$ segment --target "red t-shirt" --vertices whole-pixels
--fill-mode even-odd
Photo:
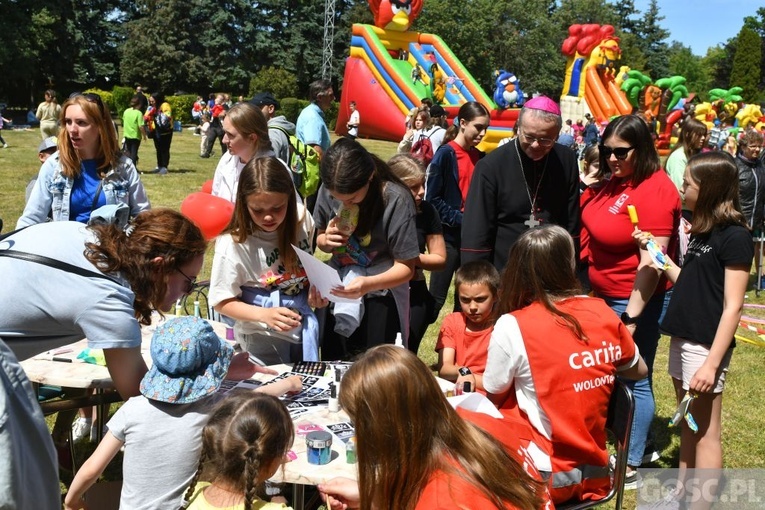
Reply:
[[[454,141],[450,141],[449,144],[454,150],[457,158],[458,174],[458,183],[462,196],[463,210],[473,173],[475,166],[479,159],[480,153],[476,149],[472,148],[466,151]]]
[[[627,211],[627,204],[635,205],[638,215],[640,229],[657,237],[670,237],[667,255],[676,261],[681,204],[677,189],[664,171],[660,169],[634,188],[631,183],[615,178],[599,189],[582,211],[582,224],[589,235],[588,243],[589,259],[589,277],[593,289],[597,294],[613,298],[628,298],[632,290],[640,258],[638,245],[632,237],[633,227]],[[656,290],[665,291],[671,287],[671,283],[662,275]]]
[[[474,373],[482,375],[485,370],[489,343],[493,329],[493,326],[477,332],[466,331],[466,317],[460,312],[455,312],[446,316],[443,320],[435,348],[436,352],[446,347],[455,349],[455,364],[467,367]]]
[[[221,104],[217,104],[213,106],[211,110],[212,118],[216,118],[220,116],[219,115],[225,111],[225,107]]]

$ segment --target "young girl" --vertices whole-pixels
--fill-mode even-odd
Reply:
[[[431,273],[430,291],[436,302],[433,320],[437,317],[446,299],[454,271],[460,266],[460,254],[462,219],[465,202],[476,162],[484,155],[476,147],[484,137],[490,121],[488,109],[478,102],[468,102],[461,106],[457,116],[444,137],[444,142],[436,153],[430,165],[427,176],[425,199],[437,208],[442,224],[447,256],[445,269]],[[458,302],[455,298],[455,311],[459,310]]]
[[[384,510],[428,510],[438,508],[510,509],[527,510],[544,508],[545,494],[532,463],[521,460],[515,451],[509,452],[495,439],[482,429],[499,420],[477,413],[455,411],[449,404],[428,367],[411,352],[385,344],[371,349],[349,369],[343,379],[339,398],[355,427],[358,440],[358,481],[338,477],[318,486],[331,510],[353,508]]]
[[[313,235],[313,219],[301,204],[297,204],[295,189],[288,169],[275,157],[251,159],[241,171],[234,214],[229,225],[216,242],[211,278],[210,303],[218,312],[237,321],[235,328],[238,339],[249,352],[267,364],[290,362],[290,342],[296,343],[303,342],[303,356],[305,360],[318,360],[318,324],[311,307],[322,303],[316,294],[309,295],[309,284],[292,245],[310,252]]]
[[[678,142],[669,156],[665,164],[665,170],[679,191],[681,191],[685,169],[688,159],[692,156],[700,152],[705,145],[707,133],[707,128],[705,124],[693,118],[688,118],[683,124],[678,138]]]
[[[244,166],[250,159],[275,155],[272,149],[268,131],[267,120],[259,108],[250,103],[237,103],[227,113],[222,121],[223,133],[223,142],[228,149],[221,158],[218,164],[213,178],[212,195],[221,197],[232,202],[236,202],[236,193],[241,173]]]
[[[555,504],[571,500],[601,499],[609,490],[608,453],[606,447],[605,422],[615,374],[629,378],[645,377],[647,370],[628,331],[603,300],[582,295],[575,274],[575,253],[572,237],[561,226],[549,225],[524,232],[512,247],[502,280],[498,311],[502,316],[495,325],[489,345],[483,385],[494,402],[502,406],[507,396],[514,405],[506,406],[508,415],[517,428],[511,436],[519,438],[520,446],[527,447],[538,469],[552,474],[550,491]]]
[[[676,285],[661,327],[670,337],[669,372],[672,377],[678,403],[689,393],[694,397],[689,409],[699,429],[694,433],[686,424],[682,424],[680,454],[680,481],[684,481],[685,470],[694,469],[696,476],[705,474],[717,479],[714,473],[722,467],[721,422],[722,395],[727,370],[735,343],[734,336],[740,317],[754,253],[752,238],[739,204],[737,169],[733,158],[720,150],[693,156],[688,162],[683,183],[683,193],[686,206],[693,212],[690,243],[681,270],[672,260],[666,274]],[[650,235],[636,228],[634,235],[644,245]],[[682,482],[674,495],[682,496]]]
[[[343,137],[329,149],[321,160],[321,176],[323,184],[319,191],[315,210],[318,246],[322,251],[334,254],[329,264],[336,268],[354,264],[363,268],[364,273],[333,292],[337,296],[352,299],[363,298],[364,311],[359,327],[347,339],[335,331],[335,315],[328,317],[321,355],[327,359],[338,359],[357,349],[362,350],[380,343],[393,343],[397,333],[401,333],[405,341],[408,336],[409,302],[409,284],[415,263],[420,254],[417,242],[414,201],[411,193],[391,171],[386,163],[370,153],[358,142]],[[352,233],[339,227],[338,212],[355,204],[362,213]]]
[[[438,271],[444,268],[446,260],[446,251],[440,219],[433,205],[423,200],[424,192],[425,172],[420,162],[407,154],[396,154],[387,162],[391,170],[410,190],[415,199],[417,236],[420,254],[415,264],[415,273],[410,282],[410,319],[408,348],[416,354],[429,324],[433,322],[434,300],[428,289],[423,270]]]
[[[210,123],[211,117],[209,111],[205,110],[202,114],[201,118],[200,133],[200,155],[203,155],[206,147],[206,143],[207,137],[210,127]]]
[[[284,405],[276,397],[252,393],[240,393],[227,397],[214,411],[202,434],[202,450],[198,471],[186,494],[187,510],[204,510],[216,508],[231,510],[273,510],[290,508],[282,504],[267,503],[257,498],[255,489],[276,472],[292,445],[294,437],[293,423]],[[199,478],[207,482],[196,482]]]

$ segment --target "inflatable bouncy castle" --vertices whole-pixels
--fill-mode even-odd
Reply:
[[[599,122],[608,121],[611,117],[631,113],[633,109],[625,94],[620,88],[622,72],[618,65],[621,58],[621,50],[619,46],[619,38],[614,36],[614,28],[610,25],[587,24],[583,25],[576,24],[569,27],[569,36],[563,41],[562,52],[567,58],[566,71],[560,107],[563,119],[572,119],[583,118],[586,113],[591,113]]]
[[[440,37],[436,35],[409,31],[409,26],[421,11],[423,0],[368,0],[374,16],[375,25],[353,24],[350,55],[346,61],[341,98],[336,130],[337,134],[345,134],[347,121],[350,115],[349,103],[354,100],[361,115],[360,136],[399,142],[405,133],[405,119],[411,109],[420,105],[422,98],[430,98],[444,108],[451,123],[463,103],[474,100],[485,105],[490,112],[491,125],[479,149],[486,151],[493,149],[500,140],[510,136],[520,108],[500,108],[482,88]],[[515,98],[514,106],[521,106],[523,97],[517,78],[507,71],[498,71],[497,78],[503,88],[502,97]]]

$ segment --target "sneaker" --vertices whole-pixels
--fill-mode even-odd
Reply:
[[[157,172],[158,175],[165,175],[168,173],[168,169],[165,167],[160,167]]]
[[[7,148],[9,147],[7,143],[6,142],[3,146],[3,148]]]
[[[80,417],[73,423],[72,428],[72,436],[74,443],[86,438],[90,437],[91,433],[92,425],[92,420],[90,419]]]
[[[200,158],[210,158],[210,154],[200,154]]]
[[[661,457],[660,453],[651,447],[650,447],[644,452],[644,456],[642,458],[641,465],[653,463],[658,461]]]

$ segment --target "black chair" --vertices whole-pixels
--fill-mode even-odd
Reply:
[[[614,388],[610,401],[606,425],[606,429],[613,436],[616,458],[611,480],[611,488],[604,499],[583,501],[556,505],[556,510],[580,510],[593,508],[606,503],[615,498],[614,510],[622,510],[624,491],[624,484],[628,459],[629,444],[635,406],[634,398],[631,391],[626,384],[617,378],[615,382]]]

